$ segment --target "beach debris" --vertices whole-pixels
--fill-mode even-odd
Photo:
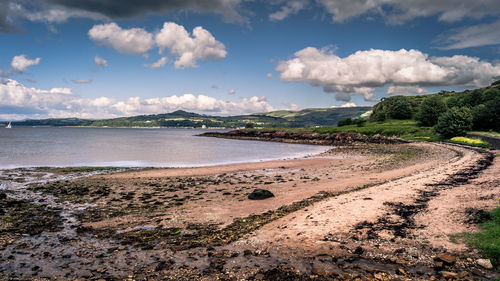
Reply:
[[[445,253],[439,253],[435,258],[436,261],[440,261],[447,265],[451,265],[455,263],[456,262],[456,258],[453,256],[449,254]]]
[[[486,269],[492,269],[493,267],[493,266],[490,260],[488,259],[479,259],[476,261],[478,265]]]
[[[255,189],[253,192],[248,195],[248,199],[253,200],[263,200],[269,198],[274,197],[274,194],[268,190],[262,189]]]
[[[441,271],[440,274],[442,278],[447,279],[454,279],[458,277],[458,274],[453,272],[443,271]]]

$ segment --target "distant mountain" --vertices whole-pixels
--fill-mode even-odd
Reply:
[[[298,111],[288,111],[284,110],[265,113],[259,113],[246,115],[230,116],[214,116],[197,114],[180,110],[165,114],[145,115],[107,119],[92,119],[64,118],[18,121],[11,124],[15,126],[85,126],[108,127],[193,127],[198,128],[203,126],[210,127],[221,127],[230,128],[243,127],[250,123],[257,127],[287,127],[291,128],[298,127],[335,126],[341,119],[358,117],[366,112],[371,110],[371,107],[352,107],[350,108],[328,108],[306,109]]]

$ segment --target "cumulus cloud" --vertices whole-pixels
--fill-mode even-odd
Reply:
[[[354,103],[352,102],[348,102],[346,103],[345,103],[339,106],[337,105],[332,106],[329,108],[345,108],[356,107],[358,106]]]
[[[17,25],[23,20],[51,23],[61,23],[66,21],[71,18],[85,18],[97,20],[105,20],[131,18],[135,18],[150,14],[162,14],[169,11],[188,11],[213,13],[222,15],[224,21],[236,23],[247,24],[248,20],[246,13],[241,6],[242,0],[189,0],[179,1],[175,0],[157,1],[113,0],[74,0],[70,1],[62,0],[44,0],[36,1],[14,0],[4,0],[0,2],[0,32],[20,32],[22,29]]]
[[[482,18],[491,15],[497,15],[497,11],[500,10],[500,2],[496,0],[470,1],[462,1],[458,3],[454,0],[427,1],[423,0],[400,1],[396,0],[317,0],[332,16],[334,22],[342,22],[366,14],[377,14],[383,16],[389,23],[401,23],[419,17],[434,16],[438,16],[440,21],[449,22],[455,22],[467,18]]]
[[[233,95],[237,92],[233,89],[230,89],[228,92],[229,95]]]
[[[387,95],[399,95],[408,96],[425,94],[427,91],[426,89],[416,86],[391,86],[386,90]]]
[[[354,103],[350,102],[346,103],[345,103],[340,106],[341,108],[345,108],[356,107],[358,106]]]
[[[113,22],[113,23],[94,25],[88,32],[89,38],[98,43],[114,49],[121,53],[137,55],[147,55],[147,52],[154,47],[153,35],[142,28],[123,29]]]
[[[9,108],[8,112],[3,111],[0,115],[0,119],[44,118],[53,117],[108,118],[122,116],[130,116],[142,114],[155,114],[168,112],[180,109],[195,112],[217,114],[239,114],[271,111],[276,109],[268,103],[265,97],[258,97],[244,98],[237,102],[220,100],[210,96],[189,94],[166,96],[168,97],[146,99],[138,97],[132,97],[125,100],[118,100],[106,97],[101,97],[94,99],[85,99],[73,94],[71,88],[56,88],[45,90],[28,87],[13,79],[4,79],[0,84],[0,108]]]
[[[478,58],[458,55],[450,57],[431,57],[417,50],[408,50],[402,49],[397,51],[385,50],[376,50],[358,51],[344,58],[339,57],[330,51],[308,47],[295,53],[295,57],[285,61],[280,61],[276,69],[280,74],[281,81],[291,82],[306,82],[313,86],[322,87],[325,92],[336,93],[336,100],[349,101],[353,94],[362,94],[366,100],[375,100],[373,93],[375,89],[387,86],[408,86],[417,87],[440,86],[449,86],[460,87],[464,86],[479,87],[486,86],[500,77],[500,64],[482,61]]]
[[[80,84],[87,84],[92,83],[93,80],[91,79],[75,79],[77,80],[72,80],[73,83]]]
[[[108,64],[107,60],[106,60],[102,58],[97,55],[94,57],[94,61],[97,66],[101,66],[106,67],[108,66]]]
[[[200,59],[207,60],[220,60],[226,57],[227,53],[223,44],[215,39],[210,32],[199,26],[194,28],[191,37],[184,27],[172,22],[165,22],[160,32],[156,34],[155,39],[161,54],[167,48],[171,54],[178,57],[174,64],[176,68],[196,67],[196,61]]]
[[[14,56],[11,62],[11,66],[13,70],[20,72],[25,72],[30,66],[39,64],[39,63],[41,59],[40,58],[30,59],[25,55],[23,53],[22,55]]]
[[[121,53],[147,56],[149,51],[156,45],[159,49],[161,55],[166,49],[171,54],[177,58],[174,63],[175,68],[180,68],[197,67],[197,60],[220,60],[226,57],[227,53],[224,44],[216,40],[212,34],[200,26],[194,28],[191,36],[184,27],[172,22],[165,22],[162,29],[153,36],[153,34],[141,28],[122,29],[115,23],[102,24],[93,26],[88,33],[89,37],[97,43],[113,48]],[[163,57],[158,61],[149,65],[144,65],[153,68],[157,68],[165,65],[167,61],[167,57]]]
[[[462,49],[466,48],[482,46],[495,45],[500,44],[500,21],[496,21],[496,22],[465,27],[464,28],[456,29],[447,34],[441,35],[438,41],[440,41],[442,45],[440,49],[450,50],[448,49]]]
[[[287,104],[283,104],[287,107],[288,110],[296,111],[301,109],[301,107],[299,105],[291,103],[285,103]]]
[[[151,64],[145,64],[144,66],[154,69],[156,68],[163,67],[166,63],[168,61],[167,57],[161,57],[159,60]]]
[[[284,19],[291,15],[296,14],[300,11],[305,8],[305,7],[308,3],[308,0],[293,0],[291,1],[287,1],[286,0],[285,5],[282,6],[280,10],[269,15],[269,19],[273,21],[279,21]]]

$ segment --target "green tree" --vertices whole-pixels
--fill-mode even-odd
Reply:
[[[426,126],[433,126],[436,124],[439,117],[442,113],[446,112],[447,108],[445,103],[444,103],[443,99],[437,96],[432,96],[434,97],[429,97],[424,99],[416,116],[417,121],[419,121],[421,125]]]
[[[410,102],[409,102],[407,97],[403,96],[394,96],[393,99],[389,109],[389,117],[395,119],[410,119],[412,116],[412,111]]]
[[[473,117],[470,109],[465,107],[459,108],[453,107],[441,115],[438,119],[438,121],[435,127],[435,132],[446,138],[451,138],[457,136],[464,136],[472,127]]]

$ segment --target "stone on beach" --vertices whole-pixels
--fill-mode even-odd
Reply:
[[[248,199],[253,200],[263,200],[272,197],[274,197],[274,194],[268,190],[262,189],[255,189],[253,192],[248,195]]]

